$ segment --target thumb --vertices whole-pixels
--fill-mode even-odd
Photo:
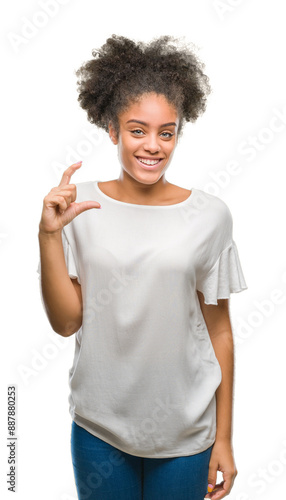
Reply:
[[[100,209],[101,207],[100,203],[99,203],[95,201],[85,201],[78,203],[72,202],[62,216],[62,222],[63,226],[69,224],[72,220],[83,212],[90,209],[95,208]]]
[[[208,493],[212,492],[216,484],[216,479],[217,473],[215,468],[211,466],[209,467],[208,482],[208,490],[207,488]]]
[[[76,217],[77,216],[87,210],[94,208],[101,208],[101,206],[99,202],[93,201],[89,200],[91,201],[85,201],[78,203],[74,203],[73,205],[73,209]]]

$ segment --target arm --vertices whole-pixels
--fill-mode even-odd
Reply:
[[[228,439],[230,442],[232,438],[232,414],[233,392],[234,360],[234,349],[231,324],[229,314],[229,303],[228,299],[218,299],[218,305],[214,305],[210,304],[206,305],[203,300],[203,294],[197,291],[201,308],[215,353],[221,368],[222,374],[222,380],[220,385],[216,391],[216,401],[217,423],[216,437],[219,439]]]
[[[212,493],[208,493],[205,498],[218,500],[229,494],[236,476],[237,471],[233,455],[232,444],[232,423],[233,401],[234,354],[234,348],[231,324],[229,313],[229,303],[228,299],[218,299],[218,305],[204,303],[203,293],[197,291],[200,305],[215,353],[221,368],[222,374],[222,381],[216,391],[216,437],[211,456],[209,467],[208,483],[213,486]],[[216,478],[217,470],[222,471],[224,480],[218,485],[216,485]]]
[[[54,331],[63,336],[69,336],[78,331],[82,323],[82,305],[81,288],[76,279],[73,280],[69,277],[65,261],[61,232],[53,233],[44,233],[39,230],[39,239],[41,266],[41,283],[42,295],[47,315],[50,323]]]
[[[81,288],[76,279],[72,280],[69,276],[66,265],[62,240],[62,228],[84,211],[93,208],[100,208],[100,204],[95,201],[83,201],[79,203],[75,203],[76,195],[76,186],[69,183],[71,177],[77,168],[81,167],[81,162],[71,166],[64,172],[59,186],[52,189],[48,195],[44,198],[42,214],[39,226],[39,237],[41,268],[41,283],[42,295],[47,315],[51,325],[55,332],[65,337],[73,334],[79,329],[82,323],[82,301]]]

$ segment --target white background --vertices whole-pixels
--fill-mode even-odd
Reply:
[[[117,153],[107,134],[91,125],[77,101],[75,69],[92,57],[91,49],[100,47],[113,33],[144,41],[167,34],[183,37],[197,46],[213,89],[206,112],[196,123],[187,125],[166,176],[168,181],[189,189],[195,187],[215,194],[227,203],[233,215],[234,233],[248,290],[231,296],[230,304],[236,353],[233,445],[238,474],[229,498],[233,500],[275,500],[284,496],[286,464],[285,395],[285,299],[286,295],[285,232],[285,148],[286,126],[285,21],[283,0],[168,1],[120,2],[20,0],[5,4],[5,14],[2,18],[2,58],[1,96],[2,124],[0,245],[1,269],[1,477],[0,498],[9,498],[6,481],[8,451],[6,394],[8,385],[16,383],[18,391],[18,487],[17,494],[20,499],[39,500],[76,500],[76,494],[70,452],[70,435],[71,419],[68,409],[68,371],[73,361],[74,337],[64,339],[52,331],[41,303],[37,270],[39,255],[37,235],[43,197],[60,181],[62,171],[77,160],[83,160],[83,167],[73,176],[73,182],[114,179],[120,174]],[[235,163],[237,171],[226,172]],[[93,132],[93,143],[86,135]]]

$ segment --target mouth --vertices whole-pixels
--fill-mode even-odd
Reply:
[[[137,160],[140,165],[145,169],[152,170],[156,168],[161,162],[164,159],[162,158],[152,158],[136,157]]]

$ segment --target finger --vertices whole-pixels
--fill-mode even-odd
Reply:
[[[56,206],[58,206],[59,213],[62,214],[63,214],[68,207],[69,204],[68,203],[64,196],[58,196]]]
[[[61,188],[57,195],[63,196],[66,200],[69,207],[70,203],[74,202],[76,199],[77,194],[75,185],[70,185],[70,184]]]
[[[72,200],[75,201],[77,189],[75,184],[65,184],[67,185],[53,187],[48,195],[48,196],[59,195],[66,196],[70,196],[71,198],[75,198]]]
[[[69,184],[71,176],[72,176],[77,169],[81,167],[82,163],[82,161],[81,161],[72,165],[66,169],[63,173],[62,178],[59,184],[59,187]]]
[[[216,495],[219,492],[217,491],[221,491],[221,488],[223,484],[223,480],[220,484],[215,484],[214,489],[210,492],[206,493],[204,499],[208,499],[215,500],[217,498]]]
[[[218,486],[219,486],[215,496],[214,495],[214,500],[219,500],[222,498],[230,492],[232,483],[230,478],[226,479],[226,480],[221,482]]]
[[[74,205],[74,209],[76,216],[77,216],[85,211],[93,208],[97,208],[97,209],[101,208],[101,206],[99,202],[93,201],[89,200],[91,201],[85,201],[78,203]]]
[[[215,485],[214,490],[210,493],[211,497],[210,495],[211,500],[219,500],[225,497],[225,495],[229,493],[229,490],[226,489],[226,486],[224,481],[217,485]]]
[[[63,208],[63,203],[65,204],[66,208],[74,201],[74,194],[70,192],[66,192],[60,191],[62,192],[57,192],[49,194],[44,200],[44,204],[47,208],[54,207],[60,204],[60,208]]]
[[[76,200],[77,194],[77,190],[75,185],[72,185],[71,200],[71,202],[74,202]]]

